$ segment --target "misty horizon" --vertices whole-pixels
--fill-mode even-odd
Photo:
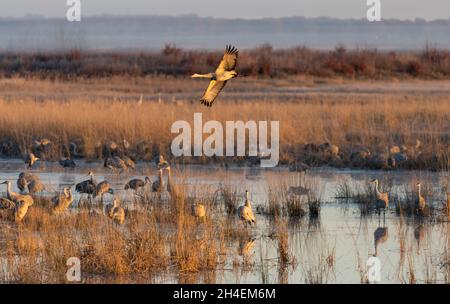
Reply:
[[[295,17],[252,19],[203,18],[193,14],[176,17],[166,16],[141,16],[105,15],[94,17],[84,17],[81,22],[68,22],[61,18],[45,18],[37,16],[25,18],[10,18],[0,17],[0,51],[55,51],[73,49],[108,51],[113,50],[150,50],[161,49],[165,44],[173,43],[180,47],[190,49],[217,49],[228,43],[232,43],[242,48],[251,48],[267,43],[277,48],[285,48],[299,46],[321,49],[330,49],[340,45],[352,48],[376,48],[382,50],[406,50],[423,49],[428,43],[440,48],[450,49],[450,19],[430,21],[419,19],[413,21],[387,20],[380,22],[369,22],[364,19],[341,19],[326,17],[319,18]]]
[[[86,14],[81,18],[85,19],[108,18],[125,18],[130,19],[135,18],[139,19],[146,18],[160,17],[175,18],[197,18],[202,19],[225,20],[229,21],[232,20],[241,20],[248,21],[269,20],[294,19],[321,20],[358,21],[363,21],[367,22],[366,16],[349,18],[348,17],[340,18],[342,17],[324,16],[313,16],[315,17],[300,15],[294,15],[278,17],[227,17],[203,16],[195,13],[177,14],[173,15],[167,14],[134,14],[130,15],[124,14],[118,14],[104,13],[102,14],[94,14],[90,15]],[[28,13],[21,16],[0,16],[0,20],[26,20],[32,19],[55,20],[67,21],[65,16],[48,16],[32,13]],[[430,23],[442,21],[450,21],[450,17],[429,19],[420,17],[415,17],[411,18],[383,18],[381,22],[393,21],[406,22],[423,22]]]
[[[181,16],[195,14],[202,17],[209,17],[230,19],[241,18],[247,19],[280,18],[294,16],[317,17],[328,17],[342,19],[356,19],[365,18],[368,5],[365,0],[342,0],[338,1],[328,0],[279,0],[275,2],[271,0],[228,0],[224,2],[213,2],[206,0],[173,0],[169,2],[165,0],[129,0],[125,2],[118,0],[81,0],[82,13],[83,17],[111,15],[134,16],[138,15]],[[447,0],[429,0],[425,2],[421,0],[407,0],[385,1],[381,0],[381,19],[413,20],[417,18],[427,20],[446,19],[450,17]],[[66,1],[56,0],[16,0],[10,3],[3,3],[0,16],[22,17],[28,15],[38,15],[53,18],[63,18],[68,8]]]

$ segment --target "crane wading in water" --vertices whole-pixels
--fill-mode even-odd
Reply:
[[[253,225],[251,224],[256,224],[256,219],[253,213],[250,200],[249,197],[249,192],[250,191],[246,190],[246,199],[244,205],[239,207],[237,211],[238,216],[240,220],[242,220],[245,226],[248,224]]]
[[[215,72],[204,74],[198,74],[196,73],[192,75],[192,78],[206,78],[211,80],[209,86],[200,100],[202,104],[208,107],[211,107],[214,101],[229,79],[242,76],[235,71],[239,51],[233,46],[227,44],[225,53],[220,63]]]
[[[385,213],[389,206],[389,196],[387,192],[381,192],[379,189],[379,183],[378,179],[371,180],[373,184],[374,182],[375,193],[376,197],[375,206],[380,216],[381,210],[383,210],[383,214],[385,219]]]

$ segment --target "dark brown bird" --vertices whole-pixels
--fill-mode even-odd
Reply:
[[[94,180],[92,171],[87,174],[90,176],[90,179],[86,180],[75,185],[75,188],[76,192],[89,195],[88,196],[90,200],[92,196],[96,192],[97,182]]]
[[[124,187],[125,190],[131,189],[133,190],[137,190],[144,187],[149,183],[151,182],[149,178],[145,176],[145,180],[139,179],[140,178],[131,179]]]
[[[59,160],[59,164],[64,168],[72,168],[72,169],[76,167],[76,163],[71,159],[65,158]]]

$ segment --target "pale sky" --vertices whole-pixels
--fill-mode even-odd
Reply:
[[[213,0],[81,0],[82,8],[82,16],[109,14],[120,15],[171,15],[196,14],[200,16],[208,16],[230,18],[253,18],[268,17],[301,16],[312,17],[325,16],[339,18],[366,18],[366,0],[223,0],[219,1]],[[437,19],[450,19],[450,0],[381,0],[381,18],[386,19],[406,19],[423,18],[428,20]],[[64,18],[67,7],[66,0],[1,0],[0,9],[0,17],[20,17],[29,14]]]

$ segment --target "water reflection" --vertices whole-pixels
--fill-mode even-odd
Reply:
[[[417,244],[417,255],[420,255],[420,246],[425,237],[425,231],[426,233],[425,227],[423,224],[419,224],[414,230],[414,236],[416,240]]]
[[[376,257],[378,256],[378,252],[379,246],[387,241],[389,237],[388,228],[389,227],[379,227],[375,229],[374,234],[374,243],[375,251],[374,256]]]

